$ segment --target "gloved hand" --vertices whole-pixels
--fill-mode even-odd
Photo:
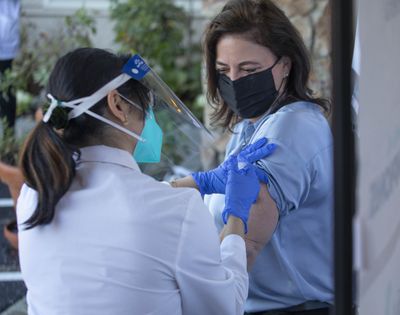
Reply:
[[[231,156],[227,161],[227,178],[225,200],[225,207],[222,214],[222,218],[225,224],[226,224],[230,215],[240,218],[243,222],[245,227],[245,233],[247,233],[247,222],[251,206],[256,200],[258,196],[260,188],[259,180],[255,171],[256,167],[246,164],[240,170],[238,167],[237,157]]]
[[[216,168],[206,172],[197,172],[191,174],[199,189],[199,190],[202,195],[215,193],[224,194],[225,190],[227,174],[227,162],[230,156],[226,161]],[[261,138],[253,144],[249,144],[241,150],[237,156],[237,160],[239,161],[239,169],[242,164],[251,164],[258,160],[269,156],[276,148],[275,144],[268,144],[268,138]],[[258,177],[261,182],[268,183],[268,179],[265,173],[261,170],[255,167],[254,167]]]

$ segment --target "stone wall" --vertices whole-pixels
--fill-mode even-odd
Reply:
[[[313,67],[313,71],[310,80],[310,87],[319,95],[326,97],[330,97],[331,93],[330,54],[330,7],[327,0],[274,0],[285,12],[302,35],[305,43],[309,50],[311,56]]]

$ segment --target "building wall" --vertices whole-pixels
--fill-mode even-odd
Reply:
[[[49,33],[56,32],[60,29],[65,17],[72,14],[77,10],[83,6],[92,12],[96,20],[97,28],[97,33],[93,39],[95,46],[102,48],[107,48],[116,49],[117,47],[113,41],[114,36],[113,31],[113,25],[109,18],[108,10],[109,4],[109,0],[26,0],[22,0],[22,15],[21,19],[22,23],[26,23],[33,22],[38,28],[31,30],[33,36],[37,35],[38,32],[45,32]]]
[[[96,19],[97,27],[97,33],[93,39],[94,45],[100,48],[118,49],[118,47],[114,42],[113,24],[109,17],[109,12],[110,0],[21,0],[22,6],[22,22],[33,22],[37,27],[37,31],[52,32],[56,31],[62,25],[64,17],[72,14],[80,8],[84,7],[90,11]],[[193,40],[200,40],[202,26],[204,18],[202,12],[202,0],[175,0],[176,4],[184,8],[192,14],[194,26],[194,36]]]

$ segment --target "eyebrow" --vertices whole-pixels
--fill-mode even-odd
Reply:
[[[238,64],[239,68],[240,66],[251,65],[256,65],[260,66],[262,65],[258,62],[252,61],[244,61]],[[216,65],[224,66],[228,66],[228,65],[222,62],[218,61],[216,61]]]

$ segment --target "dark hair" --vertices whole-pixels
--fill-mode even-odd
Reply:
[[[68,121],[63,130],[57,130],[59,119],[54,111],[48,123],[39,122],[29,135],[22,150],[20,165],[27,184],[38,192],[38,203],[33,215],[25,222],[27,230],[39,225],[50,223],[54,217],[56,205],[69,188],[75,175],[75,161],[72,154],[79,153],[79,147],[90,144],[91,139],[97,139],[107,136],[107,128],[113,128],[86,114],[81,115]],[[122,67],[130,57],[126,56],[119,56],[103,50],[94,48],[80,48],[66,54],[58,60],[49,78],[47,92],[59,101],[68,101],[91,95],[114,78],[121,74]],[[131,79],[117,89],[123,95],[131,99],[142,106],[143,112],[147,109],[149,98],[147,88],[135,80]],[[106,110],[107,100],[106,96],[90,109],[92,111],[103,116]],[[58,107],[58,111],[64,111],[67,109]]]
[[[216,69],[216,47],[221,37],[227,34],[239,34],[256,43],[268,48],[278,57],[287,56],[292,62],[291,70],[287,81],[285,94],[274,109],[273,113],[283,106],[295,100],[301,100],[310,101],[321,106],[325,111],[329,111],[329,102],[324,99],[312,97],[312,90],[307,87],[310,71],[310,61],[308,53],[300,34],[282,11],[271,0],[229,0],[221,12],[211,21],[205,31],[203,44],[205,52],[208,90],[207,95],[208,102],[214,107],[215,111],[212,116],[213,123],[217,123],[225,128],[231,129],[240,119],[227,105],[219,95],[217,85],[218,75]]]

